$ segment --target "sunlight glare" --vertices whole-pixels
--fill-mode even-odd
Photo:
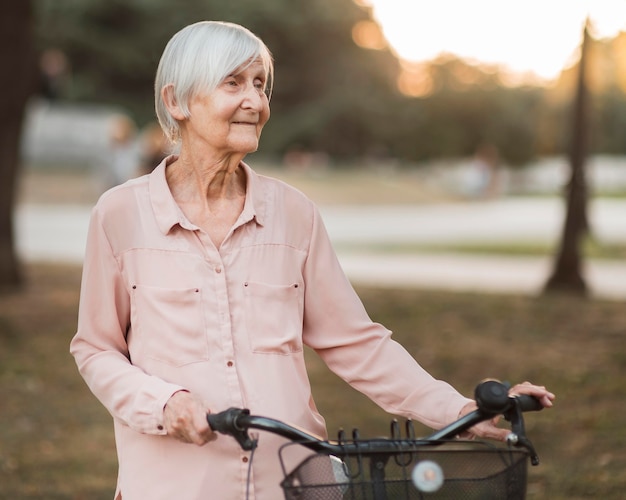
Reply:
[[[360,21],[352,28],[352,36],[355,43],[361,47],[374,50],[379,50],[386,47],[387,43],[378,24],[373,21]]]
[[[418,0],[359,0],[359,4],[368,4],[372,6],[374,18],[380,23],[384,35],[392,49],[401,59],[418,62],[431,60],[442,54],[448,53],[477,62],[500,65],[506,70],[522,75],[536,76],[544,80],[554,80],[562,69],[574,63],[585,18],[590,14],[596,38],[614,36],[620,31],[626,31],[626,0],[526,0],[522,3],[499,0],[439,0],[435,2],[426,2]]]

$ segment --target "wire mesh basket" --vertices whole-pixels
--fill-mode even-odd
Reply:
[[[434,445],[415,442],[414,446],[395,449],[391,444],[387,449],[371,440],[365,442],[355,450],[353,446],[342,456],[331,456],[321,453],[311,454],[285,475],[281,484],[286,500],[346,500],[467,499],[494,500],[499,499],[516,500],[525,498],[526,494],[528,453],[522,449],[503,447],[480,441],[454,441]],[[284,454],[285,450],[281,448],[281,461],[285,470]],[[291,443],[282,448],[287,448],[295,444]]]

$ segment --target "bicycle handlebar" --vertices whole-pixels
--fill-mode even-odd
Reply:
[[[434,445],[443,440],[452,439],[480,422],[488,420],[498,415],[503,415],[511,424],[512,432],[508,441],[511,445],[527,448],[531,456],[531,464],[537,465],[539,460],[530,440],[526,437],[522,413],[529,411],[540,411],[543,407],[537,399],[528,395],[509,396],[507,385],[494,380],[488,380],[476,386],[475,397],[478,408],[438,431],[426,437],[417,439],[410,435],[406,438],[399,438],[395,436],[390,439],[360,440],[354,433],[352,442],[345,442],[341,436],[338,442],[332,442],[275,419],[252,415],[248,409],[233,408],[214,414],[207,414],[207,421],[213,431],[233,436],[244,450],[251,450],[256,447],[256,440],[251,438],[248,433],[249,428],[267,431],[301,444],[314,451],[323,452],[340,455],[348,448],[353,447],[374,449],[379,447],[387,449],[391,448],[398,450],[409,449],[417,444],[426,445]],[[407,421],[407,433],[412,435],[412,428]]]

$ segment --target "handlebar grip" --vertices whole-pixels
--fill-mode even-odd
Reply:
[[[501,414],[505,412],[510,408],[514,398],[517,402],[519,409],[523,412],[543,410],[543,406],[537,398],[529,395],[525,395],[509,396],[508,392],[509,388],[507,384],[494,380],[488,380],[479,384],[475,390],[475,398],[477,405],[481,411],[494,414]]]
[[[514,397],[518,402],[520,408],[522,412],[539,411],[543,409],[543,406],[539,400],[533,396],[527,395],[519,395]]]
[[[235,438],[243,450],[249,451],[255,448],[257,444],[257,440],[251,438],[248,433],[249,424],[247,423],[248,417],[252,418],[248,409],[230,408],[217,414],[207,414],[206,418],[209,425],[213,431],[229,435]]]
[[[246,409],[230,408],[226,410],[215,414],[206,414],[207,421],[212,430],[218,432],[225,434],[231,434],[234,432],[242,430],[236,420],[243,415],[249,415],[249,410]]]

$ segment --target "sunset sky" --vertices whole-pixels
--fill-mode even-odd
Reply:
[[[442,53],[451,53],[464,58],[490,64],[499,64],[516,73],[530,73],[547,80],[557,77],[561,69],[575,62],[578,47],[585,18],[589,13],[594,26],[594,37],[614,36],[621,30],[626,32],[626,0],[430,0],[354,0],[361,4],[372,6],[374,16],[381,26],[385,37],[397,55],[406,60],[418,62],[431,59]]]

